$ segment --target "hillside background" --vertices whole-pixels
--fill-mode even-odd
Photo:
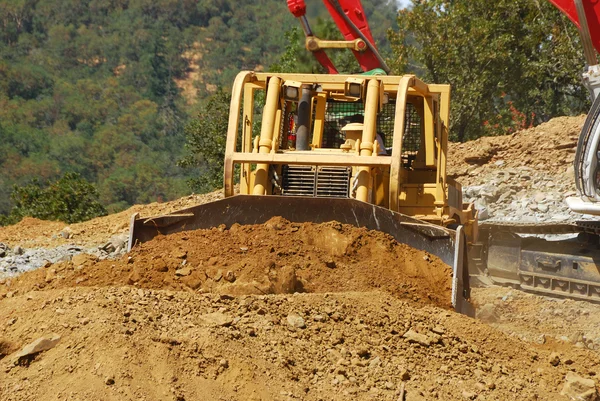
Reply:
[[[79,177],[97,187],[100,204],[109,212],[120,211],[133,204],[175,199],[191,191],[188,184],[201,175],[220,182],[220,165],[210,166],[202,149],[185,148],[186,135],[206,136],[202,123],[207,110],[227,110],[226,93],[239,70],[322,72],[303,46],[302,31],[282,0],[0,0],[0,223],[16,204],[41,193],[34,186],[20,192],[16,191],[36,179],[41,187],[66,176]],[[461,141],[488,135],[500,135],[541,123],[557,115],[576,114],[588,108],[587,94],[580,84],[583,61],[577,31],[550,3],[528,0],[414,1],[398,15],[399,2],[384,0],[362,0],[376,43],[395,73],[415,72],[427,81],[453,84],[451,136]],[[309,22],[319,37],[339,40],[339,35],[321,0],[307,0]],[[360,70],[350,53],[330,54],[341,71],[352,73]],[[177,164],[194,150],[198,157],[184,169]],[[58,187],[73,194],[69,179]],[[11,201],[11,193],[20,193],[19,202]]]
[[[24,185],[35,179],[45,182],[57,179],[66,172],[75,172],[98,187],[101,202],[110,211],[120,210],[132,204],[173,199],[189,191],[185,179],[201,172],[182,169],[175,164],[182,156],[185,140],[183,129],[205,99],[220,86],[227,90],[237,72],[243,69],[263,70],[278,60],[286,45],[285,32],[298,25],[282,0],[235,1],[226,0],[1,0],[0,9],[0,213],[5,214],[10,210],[10,194],[15,184]],[[384,43],[387,28],[395,21],[395,3],[365,0],[365,7],[380,42]],[[329,17],[320,1],[308,1],[311,22],[327,27],[323,20]]]

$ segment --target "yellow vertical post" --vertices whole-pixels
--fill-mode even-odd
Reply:
[[[240,115],[240,108],[242,99],[243,89],[246,83],[250,82],[254,77],[254,73],[249,71],[239,72],[236,78],[232,90],[232,96],[230,106],[225,153],[224,168],[224,193],[225,197],[233,196],[234,192],[234,172],[233,155],[236,149],[238,130]]]
[[[445,197],[446,193],[445,189],[446,185],[447,155],[448,137],[450,97],[450,86],[448,85],[440,94],[440,118],[442,121],[442,128],[440,131],[440,136],[438,150],[438,172],[436,190],[436,197],[439,203],[440,199],[444,205],[446,200]]]
[[[246,85],[244,88],[243,118],[242,139],[242,147],[241,151],[244,153],[252,153],[252,131],[254,107],[254,88],[250,85]],[[241,174],[240,181],[240,194],[250,194],[250,179],[251,167],[250,163],[243,163],[240,173]]]
[[[404,75],[401,79],[398,85],[395,114],[393,141],[390,170],[389,193],[389,208],[394,211],[398,211],[399,195],[401,191],[401,178],[402,162],[401,158],[402,152],[402,143],[406,126],[405,114],[407,99],[407,95],[409,88],[413,86],[415,82],[415,77],[411,75]]]
[[[319,93],[316,97],[316,103],[317,101],[314,126],[313,131],[313,137],[312,144],[314,148],[320,148],[324,145],[322,144],[323,138],[326,106],[327,102],[327,93],[323,92],[324,93]]]
[[[273,132],[276,120],[280,93],[281,81],[280,77],[271,77],[268,86],[266,102],[264,109],[259,144],[259,154],[266,154],[270,153],[273,143]],[[256,172],[255,183],[253,191],[253,195],[265,195],[268,181],[269,164],[258,164]]]
[[[365,103],[365,110],[363,131],[362,138],[360,145],[360,156],[372,156],[373,150],[373,145],[376,135],[376,127],[377,115],[379,104],[379,98],[380,82],[374,78],[368,81]],[[356,199],[361,201],[368,202],[368,193],[371,176],[369,167],[359,167],[357,179],[358,181],[357,186]]]

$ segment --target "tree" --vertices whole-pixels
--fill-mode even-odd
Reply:
[[[491,134],[503,134],[548,120],[554,116],[579,113],[588,108],[587,93],[580,83],[580,73],[583,67],[583,58],[577,31],[571,23],[547,2],[530,0],[500,0],[492,2],[484,0],[413,0],[412,8],[400,11],[398,19],[399,31],[390,33],[394,57],[390,62],[396,73],[424,71],[423,79],[436,83],[452,84],[451,133],[453,139],[461,141]]]
[[[185,146],[189,154],[178,163],[182,167],[186,168],[199,169],[200,175],[194,178],[189,179],[188,183],[191,189],[198,192],[207,192],[222,187],[224,162],[229,110],[231,95],[220,89],[210,97],[205,107],[201,108],[197,118],[193,120],[186,126],[185,131],[187,142]]]
[[[22,187],[14,186],[11,196],[14,206],[10,214],[6,217],[0,216],[0,225],[13,224],[27,216],[47,220],[58,220],[68,223],[84,221],[96,217],[106,215],[106,210],[98,201],[98,193],[95,187],[77,174],[67,172],[63,177],[45,187],[36,179],[30,184]]]

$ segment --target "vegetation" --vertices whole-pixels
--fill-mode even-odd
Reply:
[[[211,191],[222,187],[223,179],[223,170],[225,153],[226,137],[228,122],[229,107],[231,95],[219,89],[216,94],[211,96],[206,106],[201,109],[197,118],[192,120],[186,127],[185,131],[187,140],[186,147],[189,154],[179,162],[180,167],[193,168],[198,168],[200,173],[189,180],[188,184],[192,190],[202,193]]]
[[[501,0],[492,2],[484,0],[413,0],[412,7],[400,12],[398,19],[399,31],[390,34],[394,55],[391,65],[399,72],[409,71],[418,72],[426,81],[452,84],[451,133],[455,140],[473,139],[483,135],[504,134],[546,121],[554,116],[580,113],[588,110],[587,92],[580,83],[584,60],[576,28],[548,2],[527,0]]]
[[[73,223],[88,220],[95,217],[106,215],[106,209],[98,202],[99,194],[95,187],[76,173],[66,173],[64,176],[44,187],[39,181],[35,180],[28,185],[22,187],[14,186],[11,197],[15,205],[8,216],[0,216],[0,224],[12,224],[20,221],[23,217],[28,216],[46,220],[57,220],[69,223]]]
[[[303,45],[303,34],[298,25],[282,0],[0,0],[0,209],[1,223],[35,211],[33,205],[25,206],[19,194],[33,194],[32,181],[57,183],[65,179],[91,183],[97,188],[98,200],[110,213],[134,204],[175,198],[192,189],[203,192],[220,186],[229,89],[235,75],[242,69],[261,70],[270,65],[276,71],[322,72]],[[578,80],[583,61],[575,28],[548,3],[525,0],[476,1],[414,0],[411,10],[403,11],[395,24],[396,2],[388,0],[362,0],[377,44],[397,72],[416,71],[427,81],[453,84],[453,138],[463,140],[483,135],[503,133],[554,117],[586,110],[586,94]],[[323,38],[341,39],[321,1],[307,0],[308,16],[314,31]],[[359,67],[348,51],[329,52],[341,72],[359,72]],[[92,206],[90,213],[73,213],[83,218],[100,212]],[[384,38],[390,30],[391,48]],[[59,210],[39,201],[55,214]],[[51,196],[35,184],[41,194]]]
[[[206,110],[217,87],[229,88],[236,73],[244,69],[260,70],[278,60],[287,42],[284,32],[297,23],[281,0],[236,1],[227,0],[0,0],[0,181],[0,215],[7,215],[15,204],[10,198],[13,185],[26,186],[34,179],[44,182],[56,180],[68,172],[76,173],[97,187],[100,201],[110,211],[122,210],[132,204],[172,199],[189,191],[185,182],[211,182],[195,176],[202,170],[178,168],[176,162],[184,156],[185,127],[200,110]],[[393,1],[366,0],[381,41],[394,18]],[[321,2],[308,0],[311,23],[328,15]],[[187,85],[196,90],[184,97],[181,88]],[[199,71],[199,76],[190,75],[190,71]]]

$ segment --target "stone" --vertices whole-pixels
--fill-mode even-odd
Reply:
[[[476,310],[476,318],[484,322],[488,323],[492,323],[499,322],[500,318],[496,310],[496,307],[492,304],[485,304]]]
[[[92,263],[97,261],[97,257],[93,255],[82,253],[80,253],[76,255],[73,255],[71,259],[71,263],[76,267],[81,267],[87,264]]]
[[[173,251],[172,251],[170,255],[172,258],[181,259],[185,259],[187,256],[187,251],[186,251],[182,249],[177,249]]]
[[[411,329],[410,329],[402,336],[405,338],[411,343],[417,343],[424,346],[428,346],[427,347],[431,345],[432,341],[428,336],[416,332]]]
[[[548,212],[549,208],[550,207],[546,204],[545,204],[541,203],[543,204],[538,204],[537,207],[538,211],[544,213]]]
[[[73,237],[73,233],[70,227],[65,227],[60,233],[61,236],[65,239],[69,239]]]
[[[560,359],[559,355],[555,352],[552,352],[548,358],[548,360],[549,364],[553,366],[558,366],[560,363]]]
[[[55,333],[51,333],[51,334],[41,337],[32,342],[24,347],[15,355],[14,359],[18,361],[22,358],[27,356],[36,354],[45,351],[49,350],[56,346],[60,340],[61,336]]]
[[[476,393],[471,391],[466,391],[466,390],[462,392],[462,397],[469,400],[473,400],[477,398],[477,394]]]
[[[326,267],[332,269],[336,268],[336,262],[334,260],[330,259],[325,262]]]
[[[544,201],[546,198],[546,194],[545,194],[541,192],[537,192],[534,196],[534,200],[536,203],[540,203]]]
[[[141,280],[141,276],[138,270],[134,268],[130,275],[128,277],[128,284],[131,285],[132,285],[140,281]]]
[[[304,320],[301,316],[296,313],[289,313],[287,317],[287,322],[290,327],[292,327],[302,329],[306,328],[306,325]]]
[[[283,266],[282,268],[277,270],[273,269],[269,274],[269,279],[271,284],[272,290],[271,292],[275,294],[291,294],[295,292],[298,285],[295,268],[292,266]]]
[[[560,394],[568,397],[572,400],[591,401],[598,401],[599,397],[596,388],[596,384],[594,380],[590,379],[586,379],[572,372],[567,372],[565,379],[565,383]]]
[[[115,381],[113,376],[107,376],[106,378],[105,376],[104,383],[107,385],[112,385],[116,382]]]
[[[22,255],[24,252],[23,248],[21,246],[17,245],[13,248],[13,253],[16,255]]]
[[[189,267],[186,267],[176,270],[175,275],[178,276],[188,276],[191,274],[191,270]]]
[[[225,280],[231,283],[235,281],[236,280],[236,276],[234,272],[232,271],[227,271],[224,277]]]
[[[233,319],[229,316],[223,313],[219,312],[209,313],[210,314],[201,315],[199,318],[201,323],[209,326],[224,327],[228,327],[233,323]]]

